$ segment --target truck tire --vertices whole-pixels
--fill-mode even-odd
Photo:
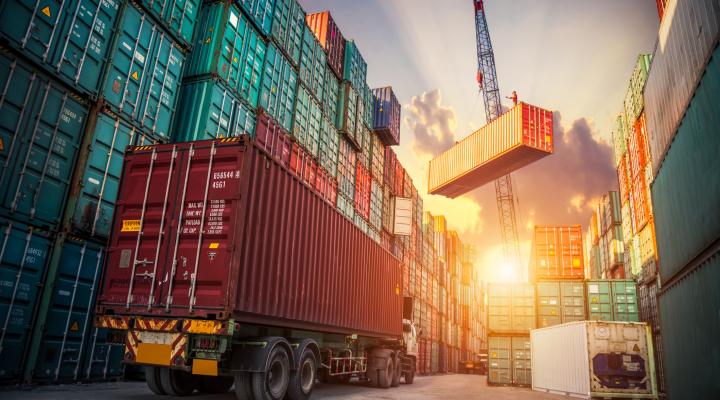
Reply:
[[[281,400],[285,397],[289,383],[290,369],[290,363],[288,355],[283,347],[277,346],[270,351],[265,372],[254,372],[252,375],[252,389],[255,400]]]
[[[160,368],[148,366],[149,367],[145,367],[145,379],[148,387],[154,394],[159,395],[164,395],[168,394],[163,390],[161,383],[160,376]]]
[[[317,363],[314,352],[311,349],[306,347],[301,356],[298,364],[299,366],[297,370],[291,372],[290,378],[287,390],[287,397],[291,400],[306,400],[310,398],[313,391],[317,368]]]
[[[415,371],[414,367],[409,371],[404,374],[404,379],[406,384],[413,384],[414,380]]]
[[[392,351],[387,349],[374,349],[371,353],[366,374],[366,376],[371,386],[383,388],[389,388],[392,382],[394,371],[394,367],[392,359]]]
[[[163,390],[169,395],[174,396],[187,396],[193,393],[196,385],[194,378],[190,373],[179,370],[175,370],[165,367],[160,368],[160,379]]]
[[[402,362],[399,353],[396,353],[396,356],[393,361],[393,366],[394,368],[391,383],[391,387],[398,387],[400,384],[400,382],[402,374]]]
[[[198,379],[198,387],[199,391],[205,393],[214,394],[227,393],[232,386],[234,381],[233,377],[223,376],[199,376]]]
[[[252,392],[252,378],[251,373],[245,372],[236,372],[234,376],[234,386],[235,398],[238,400],[255,400]]]

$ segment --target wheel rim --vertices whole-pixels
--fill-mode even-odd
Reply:
[[[311,391],[314,381],[315,375],[313,362],[309,359],[305,359],[301,367],[300,376],[301,388],[304,393],[308,393]]]
[[[268,371],[266,379],[266,384],[268,389],[273,396],[273,397],[278,398],[282,395],[285,390],[287,386],[287,375],[285,367],[281,361],[277,359],[274,359]]]

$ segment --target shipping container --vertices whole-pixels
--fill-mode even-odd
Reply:
[[[128,4],[125,8],[107,67],[102,95],[106,103],[116,112],[129,118],[142,129],[159,139],[168,138],[175,110],[185,58],[185,54],[169,35],[148,16],[132,4]]]
[[[400,141],[401,106],[394,93],[391,87],[372,89],[373,99],[373,128],[385,146],[399,145]]]
[[[631,183],[632,190],[631,195],[631,199],[633,212],[632,214],[634,219],[633,222],[634,233],[637,234],[645,226],[652,216],[650,198],[650,194],[643,170],[637,177],[634,177]]]
[[[334,178],[337,177],[338,167],[339,143],[341,138],[334,125],[327,117],[322,117],[319,139],[318,159],[323,168]]]
[[[362,117],[364,125],[367,130],[373,130],[374,126],[374,94],[366,82],[361,90],[362,94],[363,104],[363,112]]]
[[[307,24],[318,39],[325,50],[327,54],[328,65],[338,79],[344,78],[343,70],[345,49],[345,39],[341,32],[335,23],[329,11],[325,11],[318,13],[308,14],[306,18]]]
[[[353,40],[345,40],[344,55],[343,78],[346,81],[350,83],[354,90],[360,92],[366,84],[367,72],[367,65],[365,60],[358,48],[356,44]]]
[[[384,172],[385,147],[377,134],[371,134],[371,162],[370,160],[371,167],[371,171],[373,178],[382,183],[383,182]]]
[[[0,382],[21,381],[27,349],[27,342],[35,323],[36,305],[42,286],[53,243],[53,238],[50,232],[0,217],[1,238],[0,246],[0,317],[3,328],[0,332]]]
[[[489,385],[514,385],[525,386],[531,384],[531,361],[530,342],[528,336],[497,336],[493,335],[488,337],[488,375],[487,380]]]
[[[553,116],[552,112],[521,102],[515,107],[462,140],[451,148],[430,161],[429,172],[429,193],[442,195],[453,198],[492,181],[553,153]]]
[[[198,19],[197,16],[202,0],[184,0],[168,2],[168,0],[141,0],[140,4],[158,18],[162,21],[162,26],[172,34],[174,38],[188,48],[193,38],[194,28]]]
[[[234,92],[236,97],[245,101],[253,109],[257,106],[267,46],[265,42],[249,21],[232,2],[215,2],[203,5],[200,14],[193,49],[190,53],[184,73],[185,79],[193,77],[197,80],[207,80],[209,75],[220,78],[229,89]]]
[[[359,98],[358,94],[348,82],[343,82],[340,88],[337,113],[338,117],[338,128],[353,145],[357,151],[362,149],[362,132],[361,125],[358,118]]]
[[[120,193],[122,201],[116,211],[114,235],[109,249],[107,267],[99,299],[101,314],[181,316],[232,318],[239,322],[271,325],[333,333],[357,333],[371,336],[402,335],[402,300],[395,292],[401,283],[399,262],[346,221],[327,203],[280,165],[267,162],[267,158],[255,144],[237,140],[154,146],[146,150],[133,150],[126,156]],[[327,291],[328,285],[301,285],[307,274],[296,275],[297,281],[277,281],[276,276],[291,276],[281,271],[302,270],[333,283],[334,291]],[[156,291],[152,280],[129,279],[129,274],[168,272],[168,283]],[[358,299],[374,298],[385,312],[379,313],[362,302],[347,302],[346,295]],[[157,263],[124,268],[135,259],[151,259]],[[292,238],[297,253],[278,251],[290,247],[282,241]],[[174,239],[157,248],[160,232]],[[229,268],[220,271],[211,267],[217,263],[229,263]],[[175,265],[172,255],[176,253],[188,262]],[[197,278],[191,282],[181,277],[192,272]],[[302,199],[307,207],[294,207],[296,199]],[[165,224],[166,217],[178,219],[178,224]],[[292,229],[299,230],[297,235],[279,235]],[[241,230],[231,228],[242,222],[246,228]],[[366,285],[355,284],[369,279],[374,283]],[[168,188],[178,189],[171,199]],[[340,246],[325,246],[331,242],[344,244]],[[196,190],[181,190],[191,184]],[[206,218],[219,214],[225,218]],[[231,282],[237,282],[237,287],[227,286]],[[325,221],[321,226],[313,221]]]
[[[319,103],[312,97],[310,90],[305,85],[301,83],[298,88],[293,119],[292,134],[295,140],[315,157],[319,156],[318,155],[319,138],[323,119]]]
[[[535,226],[531,251],[529,274],[532,280],[541,279],[584,279],[584,268],[582,236],[582,229],[580,225],[571,225],[569,226]]]
[[[354,199],[355,187],[356,159],[356,154],[347,140],[340,138],[339,145],[338,177],[339,188],[339,192],[350,199]]]
[[[122,3],[115,1],[87,0],[72,0],[67,2],[50,2],[43,4],[34,4],[18,0],[9,0],[0,3],[0,35],[10,47],[20,51],[28,58],[54,76],[77,90],[94,98],[98,94],[105,65],[113,39],[116,23]]]
[[[629,280],[619,280],[610,279],[606,280],[590,280],[586,281],[586,288],[588,307],[588,319],[592,320],[607,321],[628,321],[635,322],[639,321],[637,302],[637,294],[635,281]]]
[[[720,161],[716,149],[720,148],[720,135],[717,134],[720,121],[717,111],[717,95],[720,91],[720,48],[716,48],[706,70],[667,153],[655,177],[651,187],[659,264],[662,283],[666,283],[679,273],[687,263],[720,238],[720,185],[717,173],[720,169]]]
[[[325,88],[323,92],[322,106],[324,115],[331,121],[336,129],[339,128],[339,115],[338,117],[340,93],[341,86],[337,78],[330,70],[327,66],[325,76]]]
[[[273,11],[276,0],[238,0],[239,3],[244,11],[260,31],[266,36],[270,35],[273,21]]]
[[[289,167],[293,144],[290,134],[274,119],[261,109],[257,113],[255,136],[255,142],[257,146],[265,150],[272,158],[285,167]]]
[[[658,280],[656,279],[648,282],[638,284],[637,289],[639,317],[640,321],[647,323],[649,325],[653,332],[660,332],[660,320],[658,310],[658,297],[660,290],[660,286]]]
[[[271,36],[280,49],[290,61],[294,67],[299,67],[303,36],[305,28],[305,12],[300,4],[295,0],[275,0]]]
[[[69,91],[49,78],[37,73],[34,69],[13,56],[0,51],[0,79],[5,93],[0,104],[0,143],[3,150],[0,155],[0,214],[41,227],[56,229],[62,216],[78,151],[85,129],[88,107]]]
[[[306,85],[312,95],[319,101],[323,99],[324,93],[325,74],[327,73],[327,62],[326,55],[320,43],[311,31],[309,27],[305,26],[303,35],[302,50],[300,59],[299,74],[299,80]]]
[[[532,386],[534,390],[581,398],[643,398],[654,399],[658,398],[651,334],[645,323],[581,321],[533,330],[530,335],[532,359]]]
[[[239,136],[246,135],[254,136],[256,120],[255,113],[245,102],[241,100],[217,78],[210,78],[188,82],[183,85],[172,136],[173,140],[181,142]]]
[[[626,153],[620,159],[620,163],[618,164],[617,171],[621,204],[626,204],[630,199],[630,177],[629,172],[627,166],[627,159],[628,157]]]
[[[374,179],[372,179],[371,188],[370,210],[369,221],[370,225],[376,230],[379,231],[382,229],[383,197],[383,188],[381,183]]]
[[[640,54],[638,58],[631,76],[630,81],[624,102],[624,111],[627,118],[627,122],[631,123],[639,117],[644,108],[643,91],[646,81],[652,58],[652,54]],[[631,125],[627,128],[632,129]]]
[[[718,54],[717,46],[718,36],[720,29],[720,9],[711,2],[695,2],[673,1],[660,24],[658,43],[654,53],[652,65],[646,83],[644,95],[650,152],[654,175],[657,175],[666,153],[681,123],[686,116],[686,112],[712,53]]]
[[[283,128],[289,131],[292,129],[292,120],[298,83],[297,78],[297,74],[288,60],[279,52],[274,44],[270,43],[267,49],[265,61],[265,66],[262,79],[260,95],[258,106],[264,110],[273,118],[278,121]]]
[[[536,328],[536,312],[535,305],[536,301],[535,286],[531,284],[519,283],[490,283],[487,288],[488,304],[488,331],[494,333],[515,333],[526,334],[532,329]]]
[[[626,129],[625,114],[621,112],[616,118],[612,134],[613,138],[613,145],[615,165],[617,166],[621,163],[621,159],[625,154],[627,150],[627,145],[626,141],[627,137]]]
[[[545,281],[536,283],[537,299],[537,327],[542,328],[548,326],[586,319],[586,311],[585,286],[583,282],[579,281]]]
[[[620,197],[618,191],[611,191],[606,194],[604,194],[601,200],[602,220],[602,224],[603,228],[601,233],[606,235],[608,231],[621,223],[621,210]]]
[[[369,170],[360,163],[356,163],[356,174],[354,203],[355,205],[356,215],[358,215],[365,219],[369,218],[372,179]]]

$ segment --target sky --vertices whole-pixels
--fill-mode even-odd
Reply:
[[[639,53],[652,53],[657,39],[658,21],[655,0],[485,0],[485,7],[495,58],[501,94],[505,98],[515,89],[520,100],[554,111],[555,133],[555,153],[512,174],[522,265],[528,265],[532,229],[535,224],[580,224],[586,229],[595,202],[603,194],[618,187],[612,153],[612,124],[621,107],[635,61]],[[502,260],[499,224],[493,184],[486,185],[456,199],[427,195],[427,164],[430,159],[485,124],[485,113],[476,80],[477,63],[472,0],[298,0],[308,13],[329,9],[345,37],[355,41],[368,64],[368,83],[372,88],[391,85],[402,105],[401,144],[394,149],[423,197],[425,210],[447,216],[449,228],[457,230],[463,242],[477,245],[477,266],[485,280],[513,279],[522,275],[518,271],[499,273]]]

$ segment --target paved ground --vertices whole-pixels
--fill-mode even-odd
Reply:
[[[566,397],[536,392],[525,388],[503,387],[488,387],[484,376],[451,374],[416,378],[413,385],[402,385],[398,388],[384,390],[366,387],[357,383],[341,385],[318,384],[313,396],[314,400],[329,399],[351,399],[355,400],[368,399],[417,399],[421,400],[438,399],[444,400],[457,399],[522,400],[552,400],[567,399]],[[117,399],[140,400],[159,400],[158,396],[151,394],[144,382],[119,382],[111,383],[76,385],[45,386],[22,390],[0,390],[0,398],[7,400],[13,399],[32,400],[113,400]],[[234,400],[234,395],[203,395],[197,394],[191,397],[192,400]],[[163,395],[163,399],[171,399]]]

